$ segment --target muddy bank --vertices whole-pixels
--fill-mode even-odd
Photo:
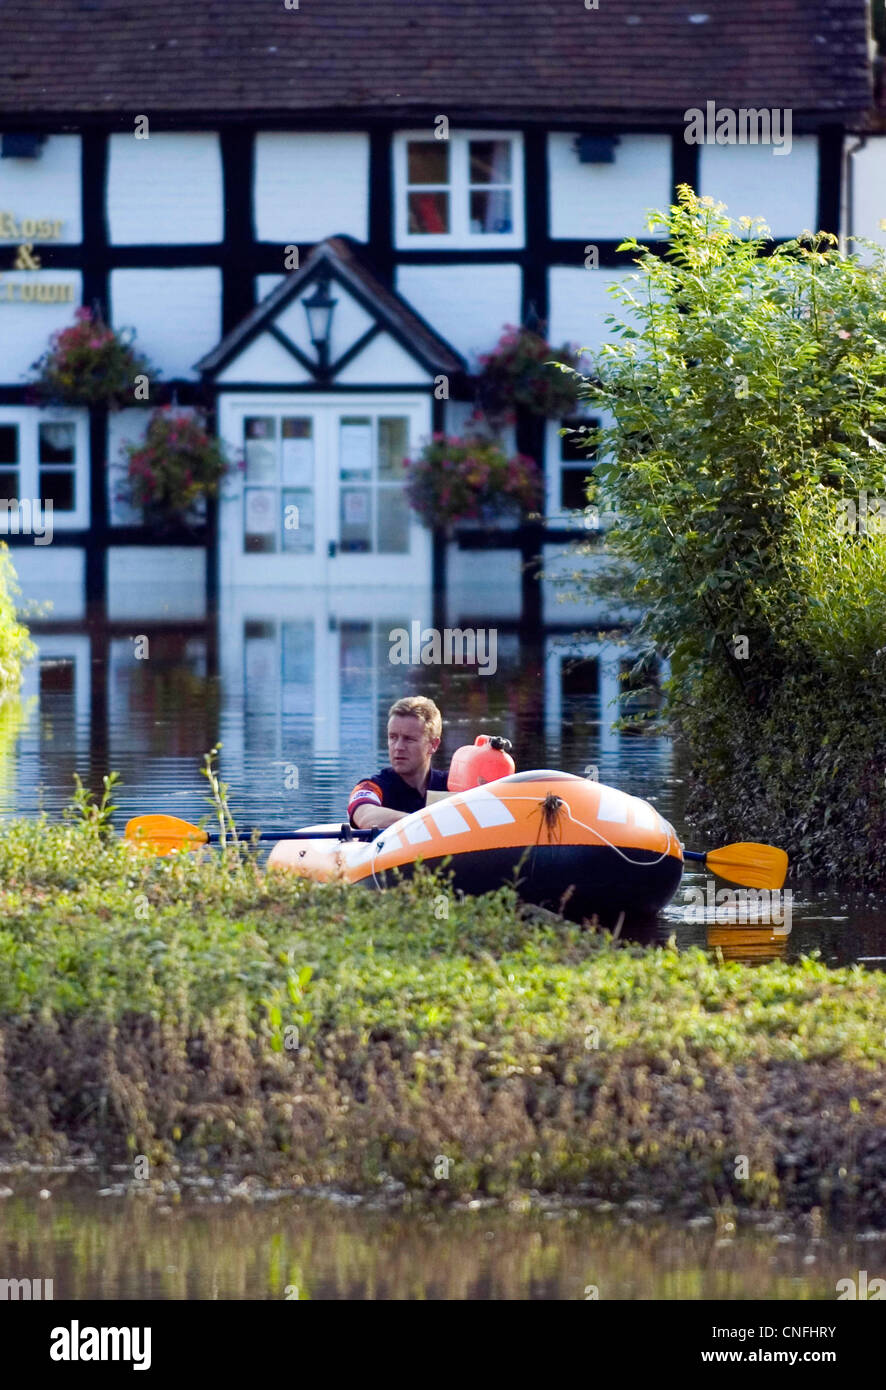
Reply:
[[[616,1201],[645,1200],[687,1216],[721,1203],[794,1215],[816,1210],[835,1225],[886,1225],[886,1088],[881,1070],[847,1060],[726,1064],[697,1059],[652,1061],[629,1049],[611,1053],[563,1044],[521,1067],[519,1038],[510,1039],[510,1063],[503,1069],[479,1039],[408,1048],[396,1040],[337,1032],[293,1052],[272,1052],[262,1039],[231,1029],[191,1036],[171,1025],[131,1016],[114,1025],[92,1021],[7,1023],[0,1028],[0,1150],[4,1159],[63,1163],[88,1151],[105,1165],[147,1163],[152,1176],[161,1176],[164,1164],[185,1162],[207,1172],[222,1168],[296,1191],[333,1183],[345,1191],[377,1194],[384,1183],[430,1199],[515,1198],[531,1190]]]

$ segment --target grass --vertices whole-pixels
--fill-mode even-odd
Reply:
[[[540,922],[508,890],[459,902],[442,880],[423,874],[382,894],[265,873],[247,849],[159,859],[110,836],[101,813],[80,805],[78,820],[13,822],[0,828],[0,1022],[3,1034],[0,1127],[7,1149],[60,1153],[86,1144],[106,1154],[196,1155],[207,1164],[227,1162],[365,1189],[392,1174],[410,1187],[448,1194],[527,1188],[657,1196],[667,1202],[714,1200],[804,1207],[823,1205],[864,1220],[879,1208],[886,1161],[879,1135],[886,1120],[886,976],[856,967],[831,970],[815,958],[755,966],[720,962],[701,951],[631,946],[568,923]],[[746,1177],[735,1179],[736,1155],[746,1155]]]

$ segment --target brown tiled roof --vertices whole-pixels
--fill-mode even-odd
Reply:
[[[456,374],[465,370],[465,362],[452,346],[429,326],[398,293],[385,287],[365,264],[355,246],[346,237],[333,237],[315,246],[303,267],[290,273],[209,353],[196,364],[196,369],[212,377],[249,344],[313,276],[319,262],[325,261],[342,285],[353,290],[375,316],[429,371]]]
[[[581,0],[299,0],[299,9],[286,9],[283,0],[1,0],[0,19],[0,115],[163,114],[408,114],[422,117],[488,114],[489,118],[682,116],[683,109],[713,100],[722,106],[780,106],[811,115],[863,111],[869,101],[866,0],[599,0],[599,9],[586,9]]]

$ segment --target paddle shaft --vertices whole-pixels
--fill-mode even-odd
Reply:
[[[333,832],[300,831],[296,832],[260,832],[255,838],[260,841],[331,839],[340,840],[345,844],[350,840],[367,840],[374,832],[370,830],[362,830],[351,828],[350,836],[342,836],[339,831]],[[237,838],[242,841],[247,841],[253,838],[252,832],[238,829]],[[220,835],[216,832],[209,832],[207,842],[211,844],[220,843]]]

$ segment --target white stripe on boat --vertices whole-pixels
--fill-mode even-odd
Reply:
[[[481,828],[513,823],[514,818],[503,801],[491,793],[484,791],[472,790],[471,794],[461,804],[469,810]]]
[[[626,823],[628,806],[631,799],[625,793],[600,783],[600,794],[597,815],[598,819],[613,822]]]
[[[426,810],[425,816],[432,818],[440,833],[445,837],[462,833],[470,829],[469,824],[454,806],[446,800],[435,804]]]
[[[662,823],[657,811],[648,803],[638,798],[632,798],[632,805],[634,816],[634,823],[635,827],[656,831],[661,831]]]
[[[403,829],[407,840],[412,844],[420,843],[431,839],[432,837],[420,815],[417,815],[415,819],[407,823]]]

